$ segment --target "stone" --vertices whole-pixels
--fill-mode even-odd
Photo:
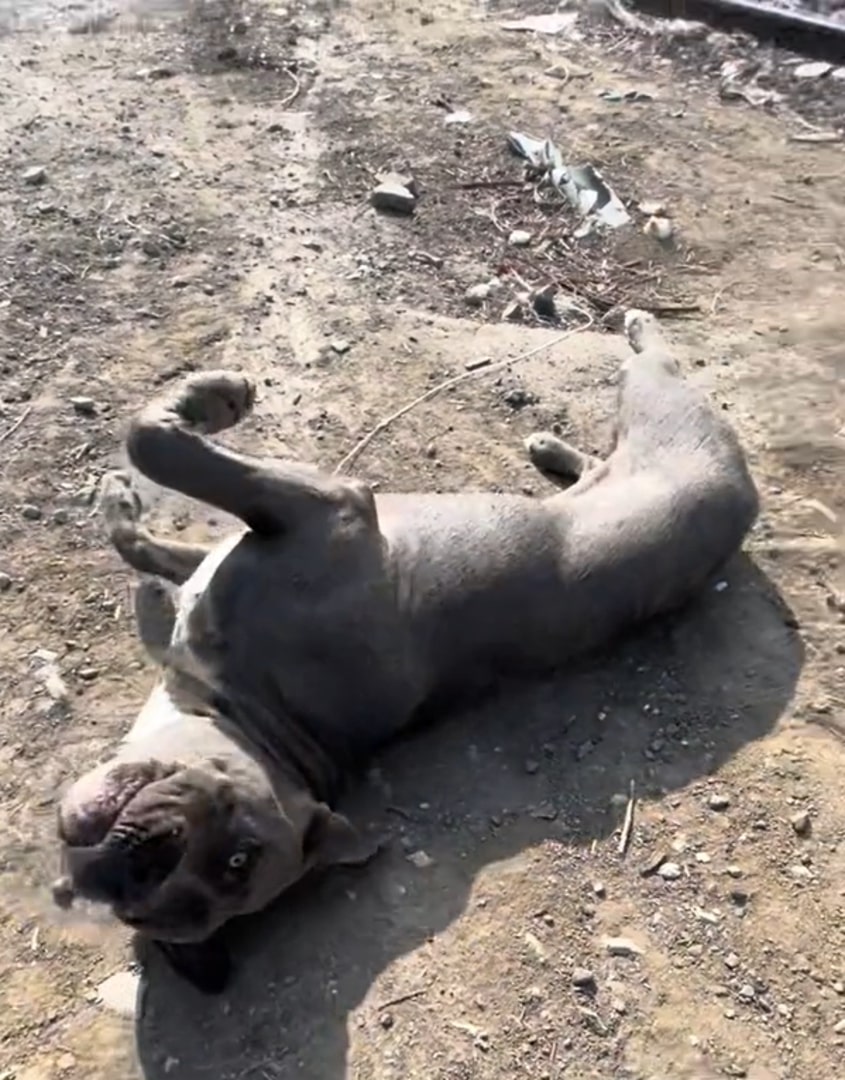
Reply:
[[[0,572],[0,592],[7,592],[11,587],[13,582],[11,576],[6,573]]]
[[[348,352],[351,348],[351,343],[345,339],[334,339],[330,344],[331,349],[338,355],[342,355]]]
[[[29,186],[41,186],[47,181],[47,174],[46,169],[42,166],[33,166],[24,170],[22,174],[22,179],[25,184]]]
[[[419,850],[409,853],[406,859],[419,869],[425,869],[434,865],[434,860],[424,850]]]
[[[730,970],[734,970],[740,965],[740,960],[736,953],[732,952],[725,957],[724,963]]]
[[[32,521],[39,521],[42,517],[42,512],[40,508],[33,504],[24,504],[21,508],[21,514],[25,520]]]
[[[609,937],[604,940],[604,948],[610,956],[627,957],[641,955],[642,950],[636,943],[629,939],[622,937]]]
[[[388,211],[401,214],[410,215],[414,213],[417,200],[414,194],[403,184],[393,181],[387,181],[379,184],[371,191],[370,201],[372,206],[378,211]]]
[[[811,832],[812,824],[809,812],[804,809],[792,815],[790,822],[795,833],[799,836],[807,836]]]
[[[683,871],[679,864],[672,862],[664,862],[657,870],[657,875],[666,880],[676,880],[682,876]]]
[[[75,396],[70,399],[70,403],[73,407],[74,411],[81,415],[88,416],[92,416],[96,414],[96,404],[93,398],[85,396]]]
[[[469,287],[464,294],[465,301],[472,306],[481,306],[490,296],[492,292],[492,288],[491,284],[487,282],[482,282]]]
[[[572,974],[572,985],[579,989],[586,990],[595,989],[595,978],[593,973],[589,969],[582,967],[576,967]]]
[[[533,237],[532,233],[526,230],[522,230],[516,229],[509,234],[508,241],[512,246],[524,247],[529,245]]]
[[[125,1017],[134,1018],[137,1012],[140,978],[138,974],[130,971],[123,971],[109,977],[97,987],[97,1001],[111,1011]]]
[[[711,810],[719,812],[727,810],[731,804],[731,797],[726,793],[712,793],[708,800],[708,806]]]
[[[845,1018],[841,1019],[843,1020],[838,1021],[835,1025],[833,1029],[835,1034],[840,1035],[845,1035]]]
[[[539,762],[533,759],[529,759],[525,761],[524,766],[525,772],[530,775],[534,775],[538,772],[540,767]]]

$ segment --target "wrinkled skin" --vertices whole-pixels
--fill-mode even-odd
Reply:
[[[175,966],[205,990],[222,989],[229,966],[215,933],[234,917],[259,910],[315,866],[364,862],[375,851],[331,805],[344,778],[425,711],[492,685],[500,674],[529,676],[546,672],[640,622],[683,605],[740,546],[758,511],[757,495],[735,436],[722,415],[683,379],[652,316],[629,311],[625,328],[633,352],[621,371],[615,447],[606,461],[593,460],[546,432],[526,441],[532,462],[565,489],[545,499],[485,494],[375,496],[365,484],[292,463],[252,460],[219,448],[206,437],[240,421],[253,406],[253,385],[239,374],[215,372],[191,376],[170,396],[151,404],[132,423],[126,444],[133,465],[152,480],[239,517],[247,529],[211,549],[155,538],[140,524],[140,505],[125,474],[110,476],[102,499],[112,541],[126,562],[148,577],[136,596],[136,613],[142,640],[161,667],[161,679],[114,758],[77,781],[63,797],[58,822],[67,874],[54,894],[60,904],[81,896],[109,904],[123,922],[163,945]]]

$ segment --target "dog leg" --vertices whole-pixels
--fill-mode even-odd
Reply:
[[[533,465],[545,476],[556,483],[567,486],[576,482],[586,473],[600,464],[600,459],[583,453],[567,442],[548,432],[537,432],[528,437],[523,444]]]
[[[134,607],[135,619],[140,639],[150,657],[160,665],[164,664],[172,639],[176,616],[176,604],[173,594],[175,590],[156,577],[147,577],[138,584],[134,592]]]
[[[138,572],[163,578],[177,585],[184,584],[211,550],[210,546],[188,544],[154,537],[140,525],[141,503],[128,475],[121,471],[112,471],[103,478],[100,495],[100,508],[106,522],[110,541],[125,562]]]
[[[368,485],[348,478],[337,478],[296,462],[267,463],[218,447],[206,437],[235,425],[253,408],[255,390],[251,381],[235,372],[217,371],[189,376],[175,389],[143,410],[130,427],[127,444],[131,462],[151,480],[240,518],[253,532],[271,536],[291,530],[328,511],[348,522],[363,518],[376,528],[375,502]]]

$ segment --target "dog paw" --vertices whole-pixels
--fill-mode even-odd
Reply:
[[[537,432],[525,439],[524,445],[532,464],[542,473],[549,473],[567,479],[578,479],[588,466],[588,459],[577,449],[558,437],[548,432]]]
[[[141,501],[133,486],[130,474],[121,470],[114,470],[105,474],[100,485],[98,505],[110,531],[114,531],[127,526],[134,526],[139,522],[142,511]]]
[[[213,434],[236,425],[251,411],[255,400],[255,384],[248,378],[235,372],[221,370],[200,373],[187,378],[181,387],[175,410],[185,422],[207,434]]]

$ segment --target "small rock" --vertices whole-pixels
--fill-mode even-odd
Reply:
[[[508,241],[512,246],[524,247],[530,245],[533,235],[530,231],[516,229],[509,234]]]
[[[379,1021],[380,1026],[385,1030],[390,1030],[394,1025],[394,1020],[393,1015],[389,1012],[385,1011],[380,1014]]]
[[[614,1011],[621,1016],[627,1014],[627,1004],[620,998],[613,998],[611,1004]]]
[[[741,867],[734,865],[730,865],[726,867],[726,874],[731,877],[735,879],[742,877],[743,872]]]
[[[539,771],[540,765],[536,760],[530,759],[525,761],[524,766],[525,772],[530,775],[534,775]]]
[[[739,988],[738,994],[741,999],[746,1002],[750,1002],[754,1000],[756,996],[755,988],[750,984],[745,984]]]
[[[21,514],[24,519],[30,521],[36,521],[42,519],[42,512],[40,508],[33,504],[24,504],[21,508]]]
[[[434,859],[421,849],[408,854],[407,858],[409,862],[419,869],[425,869],[434,865]]]
[[[812,826],[810,815],[805,809],[796,813],[790,818],[790,822],[795,833],[800,836],[805,836],[809,835]]]
[[[833,989],[836,994],[841,996],[845,996],[845,982],[837,981],[832,984]]]
[[[641,955],[642,950],[636,943],[629,939],[622,937],[611,937],[605,939],[604,946],[608,954],[612,956],[623,957],[627,957]]]
[[[79,670],[78,673],[79,678],[85,681],[94,681],[99,675],[99,670],[94,667],[87,667]]]
[[[70,518],[69,511],[65,508],[59,508],[52,514],[52,523],[59,526],[67,524]]]
[[[342,355],[349,351],[351,347],[351,343],[344,339],[335,339],[330,344],[333,351],[339,355]]]
[[[740,960],[737,954],[731,951],[725,958],[724,962],[726,967],[727,967],[731,970],[735,970],[740,964]]]
[[[33,166],[24,170],[22,174],[22,179],[25,184],[29,186],[41,186],[47,181],[47,174],[46,169],[42,166]]]
[[[845,1018],[836,1023],[833,1030],[835,1034],[845,1034]]]
[[[595,978],[593,972],[586,968],[580,967],[574,969],[572,976],[572,985],[578,989],[587,990],[595,989]]]
[[[490,296],[492,291],[492,287],[490,283],[484,282],[469,287],[464,294],[466,302],[473,306],[481,306]]]
[[[12,579],[10,575],[0,572],[0,592],[6,592],[12,587]]]
[[[814,79],[821,78],[830,73],[833,69],[833,64],[823,61],[814,61],[800,64],[794,68],[794,77],[801,79]]]
[[[504,400],[508,405],[515,409],[521,409],[528,405],[535,404],[537,400],[535,396],[522,388],[513,388],[505,393]]]
[[[679,864],[671,862],[664,862],[657,870],[657,874],[665,880],[676,880],[682,876],[683,871]]]
[[[603,882],[597,881],[592,884],[592,890],[595,896],[603,899],[607,894],[606,886]]]
[[[59,1056],[56,1062],[57,1069],[62,1072],[68,1071],[74,1068],[76,1064],[76,1058],[72,1053],[66,1052]]]
[[[413,214],[415,209],[417,200],[413,193],[404,185],[393,181],[389,181],[378,184],[371,193],[370,200],[371,204],[376,210],[387,211],[409,215]]]
[[[664,217],[652,216],[646,223],[643,230],[646,235],[654,236],[660,243],[665,243],[672,238],[674,231],[674,226],[670,219]]]
[[[140,978],[136,973],[125,971],[116,974],[108,978],[97,987],[97,996],[99,1003],[114,1012],[126,1017],[134,1017],[136,1013]]]
[[[731,804],[731,799],[729,795],[725,793],[712,793],[708,800],[708,805],[710,809],[719,812],[723,811],[729,808]]]
[[[77,396],[70,399],[70,403],[75,411],[81,415],[88,416],[92,416],[96,414],[96,403],[92,398],[85,396]]]

